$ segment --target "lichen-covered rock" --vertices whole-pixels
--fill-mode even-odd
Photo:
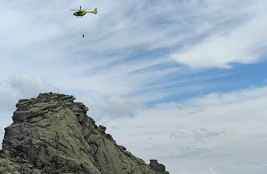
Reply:
[[[0,174],[167,174],[168,172],[156,161],[152,161],[148,166],[143,160],[138,158],[133,155],[124,147],[117,144],[110,134],[105,134],[106,128],[103,126],[97,126],[92,118],[87,116],[88,109],[83,103],[74,102],[75,98],[67,95],[51,93],[43,93],[36,98],[19,100],[16,106],[17,108],[13,115],[13,123],[5,129],[5,134],[3,144],[3,149],[0,153]]]

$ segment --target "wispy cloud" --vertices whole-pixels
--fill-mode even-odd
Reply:
[[[178,159],[180,164],[186,162],[188,156],[206,154],[215,147],[207,141],[229,141],[225,136],[230,128],[225,124],[233,125],[227,121],[231,115],[248,114],[237,107],[240,97],[245,101],[254,101],[253,97],[259,100],[260,95],[265,96],[265,91],[261,94],[256,89],[257,97],[250,91],[242,92],[224,95],[223,92],[238,90],[252,86],[262,85],[266,79],[261,71],[265,70],[266,63],[258,63],[264,59],[266,49],[265,43],[266,35],[265,8],[267,3],[259,0],[234,0],[230,1],[220,0],[173,0],[167,1],[159,0],[155,1],[119,0],[114,2],[103,0],[86,2],[70,1],[47,1],[37,2],[30,0],[22,0],[18,2],[8,1],[0,3],[1,16],[0,39],[1,59],[0,88],[0,99],[1,125],[7,125],[15,104],[19,98],[32,97],[43,91],[55,91],[74,95],[80,100],[86,103],[92,109],[90,115],[101,121],[119,118],[127,121],[133,117],[133,126],[143,122],[140,126],[145,128],[136,130],[146,132],[150,137],[150,127],[154,138],[156,128],[163,129],[169,136],[159,135],[157,139],[146,142],[153,147],[145,146],[147,154],[143,154],[146,159],[151,154],[160,157],[153,149],[162,149],[164,140],[169,148],[168,153],[177,152],[172,154],[174,159]],[[87,7],[99,7],[99,15],[80,18],[72,16],[70,9],[76,8],[80,5]],[[257,110],[256,102],[249,105],[240,102],[240,106]],[[179,106],[182,110],[177,110],[177,105],[186,101],[195,107]],[[140,133],[136,131],[136,142],[143,138]],[[183,138],[184,142],[176,143],[175,137]],[[218,112],[225,112],[233,106],[229,103],[234,103],[232,110],[222,115]],[[176,160],[168,160],[168,164],[173,164],[175,169]],[[193,160],[191,164],[199,167],[198,160]],[[119,140],[123,140],[124,136],[116,133]],[[137,146],[136,152],[140,153],[144,150]],[[207,97],[194,100],[193,97],[203,96]],[[218,128],[207,126],[209,122]],[[183,155],[186,161],[180,161]],[[219,109],[213,111],[211,107]],[[212,113],[218,117],[211,117]],[[186,146],[191,143],[195,146]],[[254,125],[259,125],[257,120]],[[258,108],[260,112],[264,108]],[[215,156],[209,156],[211,160]],[[183,172],[181,168],[176,170]],[[82,38],[83,32],[86,37]],[[124,132],[133,133],[129,130]],[[241,65],[250,64],[251,66]],[[211,93],[215,95],[206,95]],[[222,122],[222,126],[218,126]]]
[[[267,23],[265,19],[266,14],[265,14],[264,10],[267,4],[262,1],[252,1],[244,7],[240,4],[236,6],[239,10],[232,9],[235,13],[226,14],[222,15],[219,10],[219,12],[215,14],[220,16],[223,20],[227,20],[230,16],[234,23],[241,23],[236,26],[232,26],[230,22],[226,22],[217,32],[210,33],[208,37],[206,37],[194,44],[187,47],[182,50],[180,50],[176,53],[171,55],[172,58],[181,63],[197,68],[218,67],[226,68],[231,66],[231,64],[236,63],[251,63],[259,61],[266,52],[266,43],[267,33],[265,29],[267,27]],[[229,13],[228,7],[223,4],[218,5],[222,5],[221,9],[225,9]],[[216,26],[217,20],[211,22],[211,26],[212,25]],[[213,15],[214,11],[208,11],[210,12],[209,15]],[[243,19],[240,18],[242,14]]]
[[[230,93],[220,94],[216,93],[189,101],[182,105],[178,105],[174,103],[164,105],[162,104],[154,108],[146,109],[138,112],[135,117],[102,121],[111,129],[107,130],[112,133],[119,142],[126,145],[132,151],[146,159],[151,158],[155,158],[162,159],[165,163],[170,165],[171,173],[177,174],[184,173],[192,174],[199,173],[208,173],[211,167],[218,173],[226,173],[230,174],[243,173],[264,173],[266,157],[264,153],[266,150],[265,146],[266,140],[265,116],[267,112],[265,105],[267,94],[267,87],[243,90]]]

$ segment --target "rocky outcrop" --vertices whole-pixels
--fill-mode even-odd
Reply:
[[[155,171],[160,172],[158,173],[162,173],[166,172],[166,167],[162,164],[161,164],[156,160],[152,159],[154,160],[150,160],[150,165],[149,163],[150,168],[154,170]]]
[[[118,145],[111,135],[106,133],[106,127],[96,125],[94,120],[87,116],[88,108],[83,104],[78,102],[74,102],[75,98],[67,95],[51,93],[43,93],[36,98],[19,100],[16,106],[17,108],[13,115],[13,123],[5,129],[5,134],[2,146],[4,148],[0,152],[0,174],[168,174],[164,165],[160,164],[155,160],[151,160],[148,166],[143,160],[136,157],[129,152],[124,146]]]

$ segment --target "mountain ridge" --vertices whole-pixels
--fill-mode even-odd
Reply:
[[[5,128],[5,133],[0,154],[0,174],[169,174],[164,165],[155,160],[150,160],[150,164],[146,164],[142,159],[136,157],[123,146],[117,144],[111,135],[106,133],[106,127],[101,125],[97,126],[94,120],[87,115],[88,108],[82,103],[73,101],[75,100],[74,96],[55,93],[41,93],[35,98],[19,100],[16,106],[16,110],[12,115],[13,122],[9,127]]]

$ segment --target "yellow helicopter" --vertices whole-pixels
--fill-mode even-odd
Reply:
[[[83,6],[80,6],[80,8],[76,10],[71,10],[74,11],[73,15],[78,17],[82,17],[89,13],[97,15],[96,14],[98,13],[98,9],[97,8],[89,9],[85,9],[81,7]]]

